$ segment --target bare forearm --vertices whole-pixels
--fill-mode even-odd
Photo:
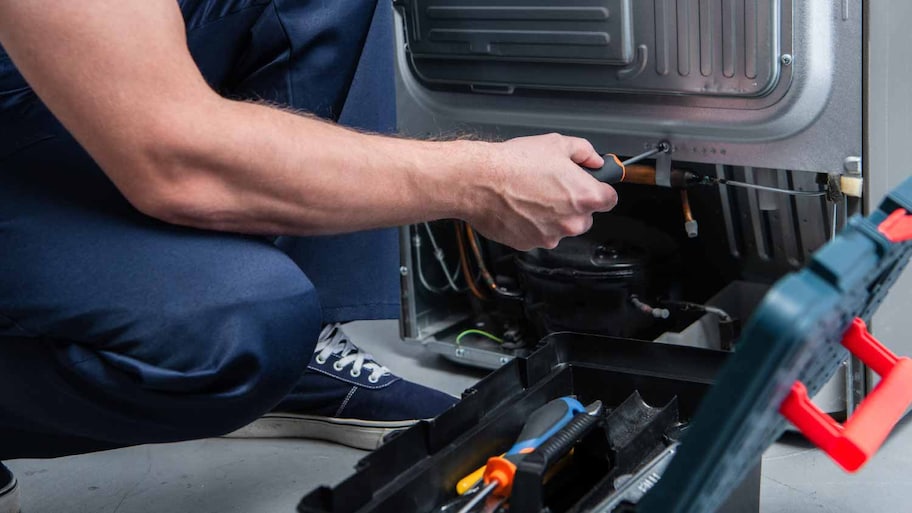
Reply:
[[[519,249],[556,246],[560,238],[585,232],[592,223],[592,213],[610,210],[618,200],[615,191],[578,167],[600,167],[604,162],[587,141],[552,134],[497,143],[465,142],[438,143],[413,141],[361,134],[321,121],[266,106],[225,100],[209,88],[188,51],[182,14],[173,0],[0,0],[0,41],[33,89],[133,205],[145,213],[173,223],[237,232],[281,234],[329,234],[448,217],[464,218],[482,234]]]
[[[471,142],[425,142],[358,133],[323,121],[258,104],[220,100],[201,105],[199,114],[185,117],[191,125],[182,129],[192,136],[177,138],[177,158],[170,157],[172,188],[178,195],[163,208],[161,217],[176,223],[235,232],[313,235],[383,227],[446,217],[464,217],[472,204],[464,198],[471,196],[469,174],[483,173],[486,144]]]

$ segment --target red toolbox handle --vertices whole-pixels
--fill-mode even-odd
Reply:
[[[882,377],[881,381],[859,406],[852,417],[842,426],[811,402],[804,383],[796,382],[780,408],[780,413],[791,422],[812,442],[825,452],[844,469],[849,472],[854,472],[861,468],[883,444],[891,431],[912,404],[912,358],[898,357],[876,340],[868,331],[864,322],[856,318],[845,335],[842,344],[852,353]]]
[[[892,242],[897,243],[912,240],[912,214],[908,214],[903,207],[892,212],[878,227],[879,231]]]

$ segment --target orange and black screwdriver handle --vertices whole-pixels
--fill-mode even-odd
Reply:
[[[568,396],[553,400],[532,413],[525,425],[516,442],[504,456],[490,458],[485,469],[484,480],[485,486],[497,482],[492,494],[501,497],[509,496],[513,486],[513,478],[516,472],[516,463],[526,454],[533,451],[572,421],[577,414],[586,412],[585,407],[576,399]]]
[[[626,168],[618,156],[609,153],[602,155],[605,162],[603,166],[597,169],[593,168],[586,168],[591,174],[595,178],[599,181],[608,184],[617,184],[625,181],[626,175]]]
[[[601,168],[583,168],[591,173],[593,177],[602,182],[610,185],[626,182],[637,183],[647,185],[656,185],[656,170],[655,166],[639,165],[633,165],[645,159],[661,153],[667,153],[671,151],[672,147],[668,141],[659,141],[652,149],[623,161],[617,155],[609,153],[603,154],[604,164]]]

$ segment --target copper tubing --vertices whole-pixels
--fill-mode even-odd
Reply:
[[[689,201],[689,197],[688,193],[686,189],[681,189],[681,196],[682,206],[684,218],[686,223],[693,222],[694,218]]]
[[[662,186],[674,188],[685,188],[695,184],[700,183],[700,178],[691,172],[674,168],[670,170],[670,174],[666,179],[669,183],[661,185],[658,184],[656,167],[650,165],[636,164],[625,167],[625,175],[621,183],[631,183],[652,186]]]
[[[656,170],[654,166],[639,164],[635,164],[631,165],[625,166],[625,175],[622,183],[631,183],[655,186],[656,184]]]
[[[483,278],[489,287],[496,292],[497,290],[497,285],[495,280],[488,270],[484,262],[483,256],[480,250],[474,231],[470,225],[466,223],[466,233],[468,238],[469,244],[476,259],[476,262]]]
[[[461,228],[459,221],[455,221],[454,225],[456,232],[456,236],[459,252],[461,268],[462,268],[463,275],[472,294],[483,301],[488,299],[476,285],[470,269],[463,237],[463,231]]]

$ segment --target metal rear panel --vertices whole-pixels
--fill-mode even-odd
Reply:
[[[402,3],[415,13],[409,36],[410,51],[413,56],[429,59],[457,58],[488,61],[509,60],[528,62],[572,62],[625,66],[633,60],[630,0],[578,0],[557,5],[534,4],[531,0],[508,0],[492,5],[487,0],[463,0],[456,2],[441,0],[414,0]]]
[[[780,40],[791,40],[791,2],[779,0],[576,0],[558,5],[546,0],[499,0],[494,6],[488,0],[401,0],[397,3],[410,14],[411,22],[407,25],[408,55],[412,71],[426,86],[457,85],[512,93],[522,89],[608,93],[663,94],[703,97],[759,97],[771,92],[780,80]],[[783,7],[788,16],[781,17]]]
[[[600,81],[587,80],[588,68],[612,68],[605,66],[558,64],[560,72],[543,68],[541,63],[474,60],[459,67],[457,59],[444,59],[441,73],[453,73],[452,79],[471,77],[475,67],[495,68],[488,77],[508,77],[516,67],[529,66],[536,68],[535,81],[566,82],[564,93],[557,85],[546,91],[503,86],[447,89],[428,81],[407,51],[406,29],[398,33],[400,78],[399,99],[400,128],[408,135],[420,136],[470,131],[497,139],[553,131],[586,137],[600,150],[632,155],[663,138],[674,143],[674,160],[759,168],[843,173],[846,158],[861,156],[862,1],[858,0],[827,0],[807,2],[786,2],[718,0],[635,0],[633,19],[636,60],[647,46],[644,68],[624,67],[636,76],[618,80],[616,67]],[[483,91],[503,94],[478,94]]]

